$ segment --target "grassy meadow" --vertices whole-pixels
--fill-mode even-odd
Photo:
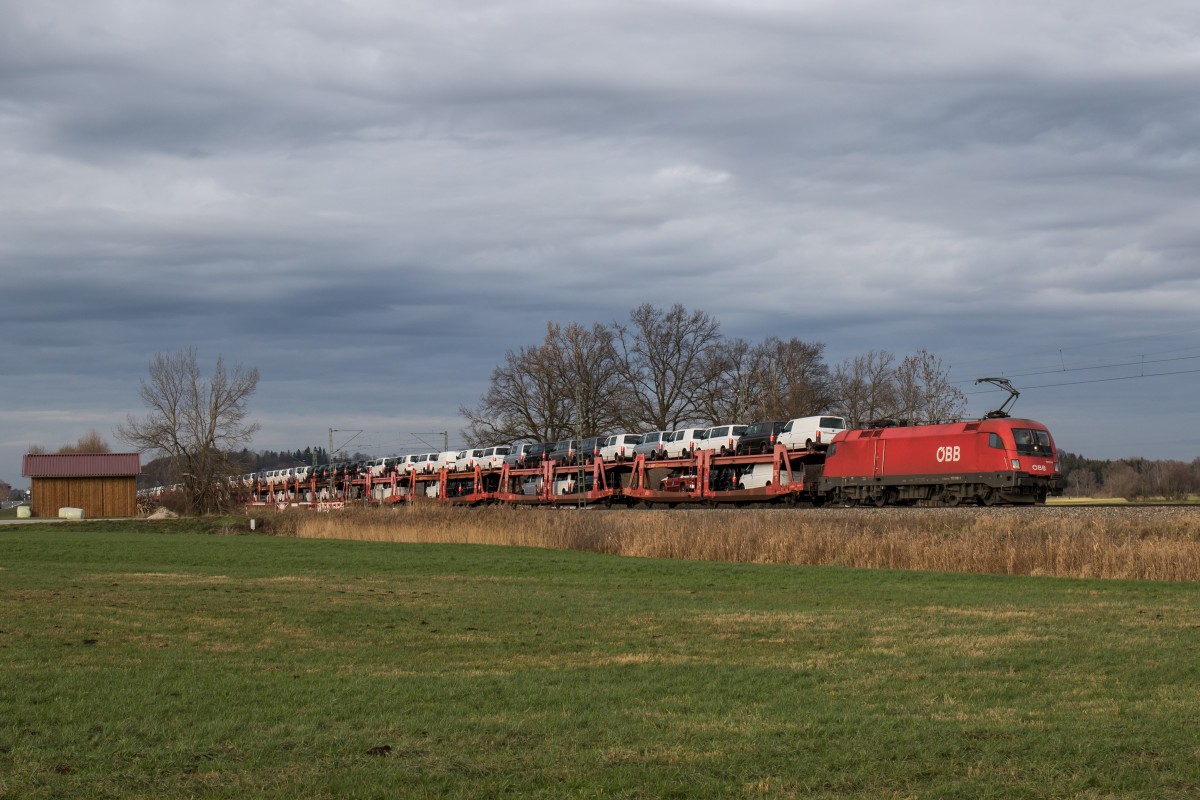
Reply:
[[[245,522],[195,522],[66,524],[0,528],[0,798],[317,797],[920,798],[1193,797],[1200,793],[1200,743],[1194,733],[1200,698],[1200,587],[1190,583],[1078,580],[634,558],[565,550],[444,544],[403,544],[236,535]]]

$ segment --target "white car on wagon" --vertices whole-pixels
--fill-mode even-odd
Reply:
[[[770,463],[758,463],[747,465],[738,477],[737,489],[744,489],[761,488],[771,485],[774,474],[775,465]],[[778,477],[780,485],[787,485],[789,481],[789,476],[786,470],[780,470]]]
[[[457,453],[454,463],[451,465],[452,471],[459,472],[468,471],[473,471],[483,454],[484,448],[468,448]]]
[[[787,422],[777,438],[777,443],[784,444],[789,450],[804,449],[809,450],[826,448],[834,436],[848,427],[846,419],[838,416],[822,415],[791,419]]]
[[[521,466],[524,460],[525,454],[533,447],[533,443],[514,443],[507,446],[508,450],[504,457],[503,462],[511,467],[517,468]]]
[[[665,456],[665,448],[668,441],[673,432],[668,430],[650,431],[642,435],[641,440],[634,448],[634,453],[643,455],[648,459],[660,458]]]
[[[388,467],[396,463],[399,457],[393,456],[388,457],[381,457],[369,462],[369,472],[372,477],[381,477],[388,471]]]
[[[408,456],[405,466],[404,471],[409,472],[416,472],[422,474],[432,472],[432,466],[439,453],[423,453]]]
[[[708,428],[699,449],[715,451],[721,455],[732,455],[736,453],[738,441],[748,426],[744,425],[723,425]]]
[[[461,451],[443,451],[436,454],[430,454],[433,456],[430,460],[427,469],[428,472],[438,472],[444,468],[453,471],[455,467],[455,463]]]
[[[634,450],[643,440],[643,435],[638,434],[619,433],[606,438],[599,451],[602,461],[607,462],[623,461],[634,457]]]
[[[703,446],[703,440],[708,428],[684,428],[672,432],[669,439],[662,444],[667,458],[679,458],[687,456]]]
[[[507,456],[511,448],[507,445],[483,448],[481,455],[477,458],[476,462],[481,469],[486,470],[490,470],[499,469],[504,463]]]

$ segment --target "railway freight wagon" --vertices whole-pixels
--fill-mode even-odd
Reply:
[[[1047,495],[1061,494],[1063,485],[1053,440],[1045,426],[1029,419],[999,418],[948,424],[876,428],[844,431],[834,438],[828,450],[818,491],[828,502],[879,505],[912,504],[953,506],[962,503],[998,504],[1028,504],[1044,502]]]
[[[772,450],[723,456],[705,448],[654,459],[640,452],[631,460],[606,461],[598,455],[571,464],[545,458],[528,460],[523,464],[475,464],[470,470],[456,471],[448,465],[434,471],[397,469],[396,462],[385,466],[377,474],[329,468],[230,477],[230,487],[249,505],[275,504],[341,508],[348,502],[393,504],[427,500],[448,504],[573,505],[742,505],[754,503],[877,505],[1036,504],[1063,491],[1054,441],[1045,426],[1032,420],[1008,418],[999,410],[978,421],[844,430],[835,435],[827,450],[806,447],[793,450],[777,439]]]

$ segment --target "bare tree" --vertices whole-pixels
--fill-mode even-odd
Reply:
[[[1138,470],[1126,461],[1116,461],[1109,463],[1104,472],[1104,495],[1110,497],[1121,497],[1131,500],[1137,500],[1149,494],[1146,482]]]
[[[624,427],[635,430],[642,426],[658,429],[671,429],[687,422],[705,418],[702,399],[709,388],[706,382],[713,350],[721,342],[719,321],[703,311],[688,312],[682,305],[677,304],[667,311],[645,304],[631,311],[629,326],[616,325],[615,343],[620,359],[621,376],[627,388],[629,405],[622,421]]]
[[[914,421],[930,423],[961,418],[967,399],[962,390],[950,383],[948,372],[941,359],[922,349],[906,357],[896,369],[896,416]]]
[[[183,485],[191,510],[197,513],[211,513],[219,510],[227,496],[226,476],[237,470],[230,453],[250,440],[259,427],[257,423],[247,423],[247,402],[257,388],[258,370],[237,365],[229,372],[219,355],[212,376],[205,380],[197,363],[195,347],[177,353],[157,354],[149,366],[149,379],[141,382],[139,395],[150,412],[140,419],[129,415],[125,424],[117,427],[117,436],[142,451],[156,453],[169,458]]]
[[[524,440],[546,441],[573,436],[580,428],[588,436],[612,430],[620,415],[624,396],[611,330],[600,324],[588,328],[576,323],[565,326],[550,322],[542,345],[506,353],[505,364],[494,369],[488,389],[476,407],[460,407],[460,411],[469,423],[462,436],[474,447]]]
[[[745,339],[723,340],[711,348],[704,364],[703,392],[699,395],[699,409],[701,417],[714,423],[749,420],[749,410],[753,389],[752,384],[753,364],[751,359],[752,347]]]
[[[780,420],[820,414],[825,411],[834,399],[832,377],[823,357],[824,344],[804,342],[795,338],[785,341],[775,337],[769,337],[757,346],[751,355],[752,369],[751,384],[753,392],[750,404],[751,415],[757,420]]]
[[[610,329],[598,323],[589,328],[573,323],[564,328],[554,323],[549,323],[545,343],[562,394],[569,404],[572,432],[581,431],[586,436],[608,433],[617,425],[623,411],[625,395],[614,344],[614,334]]]
[[[1073,471],[1067,478],[1065,495],[1079,497],[1095,497],[1099,489],[1099,483],[1094,473],[1086,469]]]
[[[865,354],[842,362],[836,369],[834,375],[834,392],[837,398],[831,409],[856,425],[862,425],[893,416],[897,407],[893,368],[895,356],[889,352],[872,350]]]
[[[1189,465],[1183,462],[1175,460],[1156,462],[1157,493],[1169,500],[1180,501],[1185,500],[1196,488],[1196,483]]]
[[[111,447],[101,434],[93,429],[78,439],[75,445],[68,444],[61,446],[54,452],[61,454],[110,453]],[[25,452],[32,455],[48,454],[52,451],[40,445],[31,445]]]
[[[570,428],[571,410],[567,397],[563,396],[555,354],[545,344],[506,352],[504,363],[493,370],[488,389],[475,407],[461,406],[460,411],[469,424],[462,434],[471,446],[485,446],[523,440],[545,441],[557,438]]]
[[[91,453],[111,453],[111,448],[107,441],[96,431],[93,429],[79,439],[75,445],[65,445],[57,451],[61,454],[67,454],[72,453],[76,454]]]
[[[754,346],[741,339],[720,342],[712,348],[706,363],[704,386],[699,402],[703,417],[714,422],[748,422],[758,420],[780,420],[822,413],[833,400],[831,374],[823,359],[824,345],[820,343],[807,343],[795,338],[785,341],[775,337],[770,337]]]

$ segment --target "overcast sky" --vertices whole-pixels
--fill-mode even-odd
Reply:
[[[1200,5],[1188,1],[816,2],[765,0],[423,2],[0,0],[0,365],[0,479],[24,486],[19,457],[31,443],[55,449],[96,428],[120,449],[112,428],[141,409],[136,391],[154,353],[195,346],[207,370],[218,355],[261,370],[251,410],[263,427],[252,446],[269,450],[341,442],[380,455],[439,446],[441,429],[460,442],[458,406],[475,403],[504,352],[540,341],[547,321],[614,322],[643,302],[709,311],[728,336],[823,341],[830,364],[872,349],[939,354],[968,392],[975,377],[1006,374],[1023,391],[1014,413],[1046,422],[1063,449],[1093,457],[1200,457]],[[981,415],[1004,397],[971,393],[969,414]]]

